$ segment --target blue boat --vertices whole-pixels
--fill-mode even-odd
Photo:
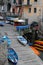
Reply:
[[[6,17],[6,20],[11,20],[11,17]]]
[[[6,20],[13,21],[14,21],[15,18],[13,17],[6,17]]]
[[[3,41],[4,42],[3,38],[0,38],[0,45]]]
[[[23,26],[16,26],[16,29],[19,30],[25,29],[30,27],[30,25],[25,25]]]
[[[15,65],[17,64],[18,60],[18,56],[14,49],[12,48],[8,48],[8,60],[14,64]]]
[[[5,24],[5,22],[4,21],[0,21],[0,26],[4,26]]]
[[[11,40],[7,37],[9,36],[4,35],[3,38],[4,41],[7,41],[9,47],[10,43],[11,45]]]

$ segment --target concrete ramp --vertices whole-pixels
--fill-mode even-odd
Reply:
[[[28,45],[24,46],[19,43],[17,39],[17,37],[19,34],[18,33],[14,31],[14,27],[10,25],[5,25],[4,27],[0,28],[0,29],[2,33],[4,32],[8,32],[7,33],[9,37],[12,41],[11,47],[17,52],[19,58],[18,63],[17,65],[43,65],[43,63],[41,59],[35,54],[34,53],[33,51]]]

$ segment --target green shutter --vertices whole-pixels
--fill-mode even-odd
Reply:
[[[14,0],[14,3],[16,3],[16,0]]]
[[[30,7],[28,11],[29,11],[30,14],[31,12],[31,8]]]
[[[4,4],[3,0],[0,0],[0,5],[4,5]]]

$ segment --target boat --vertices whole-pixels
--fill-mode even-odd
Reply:
[[[17,18],[8,16],[7,15],[6,20],[11,21],[15,21],[19,19]]]
[[[43,41],[37,40],[33,43],[43,45]]]
[[[26,22],[28,22],[22,19],[15,19],[14,22],[14,26],[20,26],[27,25]]]
[[[36,49],[43,52],[43,48],[35,47]]]
[[[16,18],[8,16],[7,18],[6,16],[7,23],[10,24],[14,24],[14,21],[19,19],[17,18]]]
[[[30,27],[30,25],[24,25],[22,26],[16,26],[17,31],[18,30],[22,30]]]
[[[4,35],[3,38],[4,41],[7,41],[8,45],[8,47],[11,43],[10,37],[9,39],[8,36]]]
[[[33,46],[40,51],[43,51],[43,41],[37,40],[36,40]]]
[[[1,16],[0,15],[0,20],[4,20],[5,19]]]
[[[11,17],[6,17],[6,20],[10,21],[15,19]]]
[[[4,21],[0,21],[0,26],[4,26],[5,24],[5,22]]]
[[[14,49],[12,48],[8,48],[8,61],[12,62],[14,65],[16,65],[18,61],[18,56]]]
[[[27,40],[22,36],[17,36],[17,40],[22,44],[25,45],[27,44]]]

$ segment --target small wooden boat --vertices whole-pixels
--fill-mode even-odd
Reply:
[[[11,45],[11,40],[7,37],[9,36],[4,35],[3,38],[4,41],[7,41],[9,47],[10,43]]]
[[[18,18],[8,16],[7,18],[6,16],[7,23],[13,25],[15,20],[18,20]]]
[[[41,48],[43,48],[43,45],[38,44],[34,44],[33,46]]]
[[[17,36],[18,41],[22,44],[25,45],[27,44],[27,40],[22,36]]]
[[[15,19],[11,17],[10,17],[5,17],[7,18],[5,19],[10,21]]]
[[[14,49],[12,48],[8,48],[8,60],[14,64],[15,65],[17,64],[18,60],[18,56]]]
[[[40,53],[35,47],[31,46],[30,47],[34,52],[35,54],[39,56],[40,54]]]
[[[43,41],[37,40],[36,40],[33,46],[37,49],[41,51],[43,51]]]
[[[4,26],[5,24],[5,22],[4,21],[0,21],[0,26]]]
[[[1,16],[0,15],[0,20],[4,20],[5,19]]]
[[[25,29],[30,27],[30,25],[24,25],[22,26],[16,26],[16,29],[19,30]]]
[[[35,44],[38,44],[43,45],[43,41],[37,40],[36,39]]]
[[[6,20],[11,21],[17,21],[19,19],[17,18],[8,16],[7,15]]]
[[[36,49],[43,52],[43,48],[35,47]]]

